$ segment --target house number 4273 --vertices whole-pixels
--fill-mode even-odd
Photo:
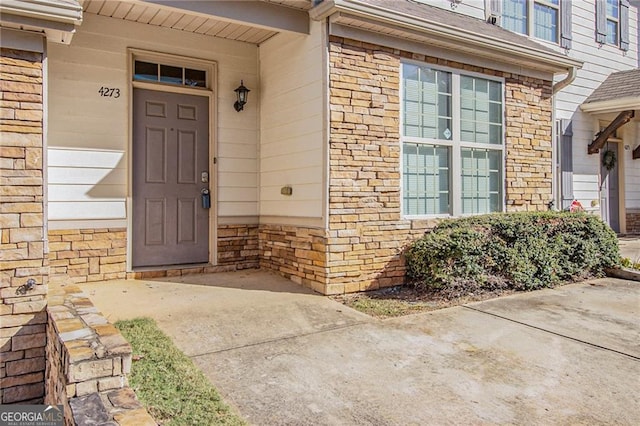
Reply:
[[[120,89],[118,88],[111,88],[102,86],[98,91],[98,92],[102,97],[106,97],[119,98],[120,96]]]

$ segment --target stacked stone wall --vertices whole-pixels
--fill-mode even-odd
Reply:
[[[552,199],[552,151],[552,87],[549,81],[509,74],[504,74],[505,79],[506,155],[506,199],[507,211],[542,211],[548,209],[548,204]]]
[[[132,363],[132,348],[120,333],[93,305],[86,294],[73,284],[66,275],[52,276],[49,294],[47,337],[46,394],[45,403],[64,406],[65,425],[106,424],[133,425],[155,425],[156,423],[136,398],[135,394],[128,385],[127,375],[130,371]]]
[[[44,395],[45,348],[46,338],[46,300],[48,276],[48,262],[45,250],[43,189],[42,80],[42,55],[38,53],[1,48],[0,56],[0,279],[0,403],[41,403]]]
[[[402,250],[412,241],[434,226],[437,220],[406,220],[401,216],[400,75],[401,59],[408,59],[505,79],[506,153],[506,174],[505,201],[508,211],[525,210],[544,210],[551,197],[551,82],[520,76],[337,37],[331,37],[329,62],[330,116],[329,183],[329,233],[327,241],[327,282],[325,292],[330,294],[374,289],[403,283],[405,272]]]
[[[235,265],[237,269],[243,269],[259,267],[258,225],[219,225],[217,233],[217,250],[218,265]]]
[[[629,234],[640,235],[640,209],[626,209],[626,233]]]
[[[272,270],[297,283],[322,293],[326,293],[327,273],[327,236],[325,230],[319,229],[288,225],[260,224],[259,235],[260,267]]]
[[[52,274],[65,274],[73,281],[77,283],[126,278],[126,228],[98,228],[94,229],[52,230],[48,231],[49,246],[49,261]]]

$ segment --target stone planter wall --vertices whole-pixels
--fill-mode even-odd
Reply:
[[[129,388],[126,375],[130,372],[132,361],[132,348],[116,328],[95,308],[87,296],[65,276],[52,276],[49,293],[47,336],[46,396],[45,403],[64,405],[65,421],[66,425],[106,424],[113,421],[120,425],[155,425],[155,422],[138,401],[133,391]]]

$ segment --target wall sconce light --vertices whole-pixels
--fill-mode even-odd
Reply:
[[[237,96],[237,100],[234,105],[235,110],[238,112],[243,110],[243,108],[247,101],[248,93],[251,91],[243,85],[243,80],[241,80],[241,83],[239,87],[234,90],[235,91]]]

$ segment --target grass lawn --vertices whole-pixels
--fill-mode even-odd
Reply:
[[[160,330],[151,318],[138,318],[133,320],[118,321],[115,325],[132,346],[134,359],[129,379],[130,385],[135,391],[138,397],[158,423],[162,425],[243,425],[247,423],[233,413],[223,401],[218,393],[201,371],[197,368],[189,358],[176,348],[172,341]]]

